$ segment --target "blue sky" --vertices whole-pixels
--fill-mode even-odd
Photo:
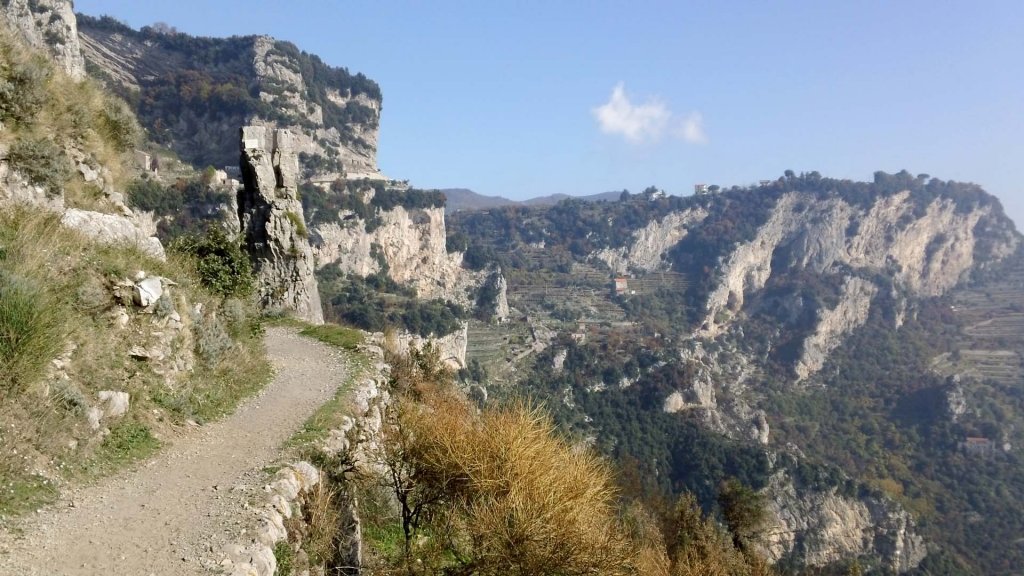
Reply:
[[[676,194],[689,194],[694,183],[743,184],[779,176],[785,169],[867,181],[875,170],[923,172],[942,178],[977,182],[1000,197],[1014,221],[1024,224],[1024,2],[919,0],[694,2],[393,2],[273,1],[251,0],[143,2],[136,0],[76,0],[76,10],[92,15],[109,14],[135,27],[162,21],[191,34],[218,36],[263,33],[291,41],[329,63],[362,72],[380,84],[385,98],[378,160],[384,172],[423,187],[467,187],[481,193],[523,198],[554,193],[585,194],[627,188],[635,192],[653,183]]]

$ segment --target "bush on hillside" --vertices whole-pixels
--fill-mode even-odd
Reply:
[[[231,239],[219,228],[212,228],[203,236],[183,236],[171,245],[171,249],[194,257],[196,269],[203,285],[210,290],[222,296],[244,296],[250,294],[255,286],[250,259],[237,242]]]
[[[552,421],[540,409],[525,403],[502,409],[487,409],[480,415],[450,386],[450,377],[429,350],[395,362],[393,387],[401,395],[389,412],[384,462],[392,471],[393,487],[402,506],[407,556],[399,562],[422,562],[428,571],[474,574],[632,574],[634,551],[618,521],[611,471],[599,457],[589,451],[579,450],[555,435]],[[437,554],[423,559],[408,554],[425,533]]]
[[[0,121],[23,124],[33,120],[47,99],[47,84],[50,78],[50,68],[42,55],[26,58],[15,53],[19,50],[8,38],[0,39]]]
[[[22,138],[14,142],[10,149],[8,157],[11,167],[25,175],[31,183],[43,187],[49,195],[57,195],[61,193],[64,185],[71,177],[71,167],[64,153],[52,140],[44,138]]]

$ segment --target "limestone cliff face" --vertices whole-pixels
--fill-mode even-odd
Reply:
[[[367,232],[364,221],[350,214],[342,213],[337,221],[317,226],[314,230],[314,248],[318,267],[336,265],[342,272],[364,276],[378,272],[385,265],[389,276],[395,281],[416,288],[418,297],[426,299],[439,298],[462,303],[468,302],[467,290],[479,283],[481,275],[462,269],[462,252],[447,253],[444,208],[408,209],[398,206],[391,210],[378,212],[381,222],[372,232]]]
[[[801,356],[795,367],[796,376],[801,380],[818,371],[824,364],[829,353],[841,345],[844,337],[854,329],[862,325],[867,321],[871,302],[878,290],[876,286],[869,281],[854,277],[848,277],[845,281],[839,303],[833,308],[821,311],[815,331],[804,342]]]
[[[218,38],[194,38],[177,32],[167,33],[147,27],[137,31],[113,20],[83,17],[78,20],[83,56],[109,85],[128,100],[147,102],[138,109],[140,120],[154,138],[197,166],[227,166],[235,163],[234,131],[241,125],[256,125],[274,129],[287,129],[293,134],[295,154],[303,154],[305,175],[329,182],[340,176],[381,178],[375,161],[382,96],[377,85],[360,74],[350,75],[345,69],[333,68],[287,43],[265,36]],[[181,94],[188,94],[188,101],[180,99]]]
[[[791,268],[824,272],[841,265],[870,272],[885,271],[892,275],[900,288],[912,296],[934,296],[942,294],[963,280],[975,265],[976,229],[993,215],[990,207],[979,207],[965,211],[959,210],[952,199],[936,198],[920,213],[907,192],[877,198],[866,211],[837,198],[822,201],[798,192],[789,192],[780,199],[754,239],[737,247],[720,266],[720,282],[708,297],[702,335],[712,337],[719,335],[742,308],[746,296],[763,288],[772,273],[773,257],[784,256],[781,260]],[[993,256],[997,258],[1013,252],[1019,243],[1017,236],[1009,230],[993,243]]]
[[[406,354],[412,349],[422,350],[428,343],[437,350],[439,359],[449,367],[456,370],[466,367],[466,354],[468,342],[468,323],[463,322],[460,328],[450,334],[437,338],[424,338],[418,335],[403,332],[397,335],[396,342],[396,348],[399,353]]]
[[[313,254],[308,241],[301,203],[297,195],[298,160],[295,152],[293,136],[290,132],[250,126],[241,129],[241,166],[244,184],[239,200],[239,217],[245,246],[254,263],[259,300],[263,309],[288,311],[300,318],[316,324],[323,324],[323,315],[314,268]]]
[[[822,492],[809,489],[797,489],[785,474],[780,473],[773,476],[765,492],[771,525],[766,531],[768,557],[776,561],[795,554],[806,566],[817,567],[863,555],[878,558],[887,569],[897,573],[905,572],[917,566],[927,554],[923,539],[916,533],[913,519],[895,503],[881,497],[869,497],[862,500],[845,497],[832,490]]]
[[[11,29],[17,31],[31,47],[48,52],[70,77],[79,80],[85,77],[85,65],[78,36],[77,23],[71,0],[7,0],[0,9],[0,15]]]
[[[663,256],[674,246],[687,235],[688,228],[700,222],[707,216],[707,211],[700,207],[668,214],[660,220],[651,221],[646,227],[634,232],[631,243],[627,246],[616,248],[605,248],[591,253],[591,258],[604,262],[615,274],[624,274],[631,272],[651,272],[663,267]]]
[[[338,127],[325,124],[323,105],[310,101],[307,96],[308,86],[294,57],[280,49],[279,42],[269,36],[259,36],[253,40],[253,68],[260,87],[259,99],[307,124],[306,129],[296,130],[294,123],[284,123],[279,119],[257,117],[252,120],[254,124],[277,126],[288,125],[296,135],[297,152],[328,158],[336,151],[346,174],[351,179],[380,177],[376,156],[381,102],[364,94],[355,94],[335,88],[326,90],[328,102],[343,110],[351,103],[370,111],[367,121],[347,123],[347,134],[343,135]],[[333,179],[343,175],[337,169],[314,170],[316,178]]]

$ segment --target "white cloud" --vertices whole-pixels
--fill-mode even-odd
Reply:
[[[658,140],[670,121],[671,113],[661,101],[654,100],[638,105],[632,104],[625,93],[623,82],[615,86],[607,103],[592,110],[602,132],[610,134],[620,134],[633,143]]]
[[[703,125],[703,116],[698,112],[691,112],[682,122],[678,130],[678,136],[689,143],[696,144],[705,144],[709,141]]]
[[[708,139],[703,127],[703,119],[700,113],[692,112],[675,126],[672,113],[663,102],[655,98],[641,104],[632,104],[625,91],[624,84],[620,82],[613,89],[608,102],[591,110],[603,133],[623,136],[629,142],[635,144],[657,142],[667,130],[671,135],[693,144],[706,144]]]

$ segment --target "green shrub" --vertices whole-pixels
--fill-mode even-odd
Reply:
[[[127,188],[129,202],[133,207],[143,211],[153,212],[159,216],[180,213],[184,207],[184,196],[171,187],[165,187],[156,180],[148,179],[138,179],[131,183]]]
[[[231,349],[233,345],[233,341],[224,324],[216,314],[210,315],[199,315],[194,318],[193,330],[195,337],[195,345],[196,351],[202,360],[209,365],[214,365],[220,360],[224,353]]]
[[[120,152],[125,152],[134,148],[138,142],[141,134],[141,130],[133,113],[123,102],[110,98],[105,101],[103,107],[99,112],[98,127],[101,133],[114,149]]]
[[[296,213],[291,211],[287,211],[286,216],[295,229],[298,235],[304,238],[308,236],[308,232],[305,224],[301,216]]]
[[[48,194],[55,195],[60,194],[64,185],[71,176],[71,168],[62,150],[49,139],[41,138],[22,138],[12,144],[9,154],[9,160],[11,167],[25,175],[31,183],[44,187]]]
[[[171,249],[195,257],[195,265],[201,282],[205,287],[222,296],[245,296],[252,292],[254,285],[251,262],[238,243],[231,239],[220,228],[212,228],[203,236],[183,236],[172,243]]]
[[[0,274],[0,394],[16,393],[35,380],[43,376],[47,363],[59,354],[63,341],[63,327],[61,311],[46,300],[42,288],[29,280],[6,274]]]
[[[73,383],[67,380],[59,380],[51,386],[51,395],[55,404],[63,408],[68,411],[78,415],[84,415],[89,408],[89,403],[84,393]]]
[[[124,421],[111,428],[110,434],[106,438],[101,445],[98,456],[103,460],[112,464],[122,464],[145,458],[155,452],[160,447],[160,442],[152,434],[150,430],[145,424],[131,421]]]
[[[5,41],[0,48],[4,53],[4,57],[0,62],[0,121],[23,124],[31,121],[42,107],[47,97],[46,89],[50,76],[50,68],[42,57],[38,56],[22,61],[12,57],[13,47]]]
[[[277,566],[276,574],[279,576],[290,576],[293,572],[293,566],[295,559],[295,554],[290,543],[286,540],[282,540],[275,545],[273,551]]]

